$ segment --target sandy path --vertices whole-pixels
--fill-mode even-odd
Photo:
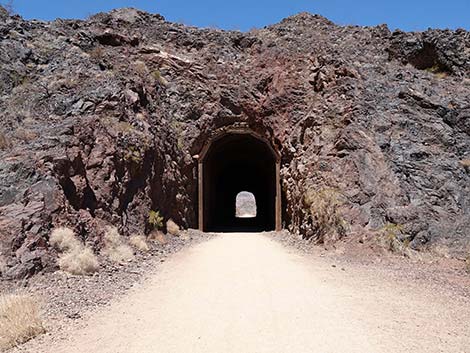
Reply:
[[[47,353],[89,353],[152,352],[165,353],[214,352],[220,353],[303,352],[336,353],[359,352],[470,352],[470,309],[451,299],[423,292],[413,286],[407,287],[389,281],[385,278],[371,278],[358,270],[333,268],[320,258],[308,258],[294,253],[271,239],[259,234],[226,234],[174,256],[157,274],[134,289],[126,296],[90,318],[83,328],[69,333],[69,339],[54,344],[52,339],[44,341],[36,351]]]

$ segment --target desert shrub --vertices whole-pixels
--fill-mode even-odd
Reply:
[[[412,251],[410,247],[410,240],[407,238],[402,239],[403,226],[399,224],[389,223],[385,225],[385,226],[378,230],[378,239],[379,243],[387,250],[391,252],[405,256],[409,256]]]
[[[99,46],[97,46],[91,50],[89,54],[91,58],[97,61],[99,61],[103,59],[105,53],[104,52],[103,48]]]
[[[2,294],[0,297],[0,350],[5,350],[28,341],[36,336],[45,332],[40,315],[40,305],[37,300],[30,296],[21,294]]]
[[[102,253],[109,258],[112,262],[119,263],[131,260],[134,256],[134,253],[130,246],[124,243],[122,236],[119,233],[116,227],[107,227],[104,236],[104,248]]]
[[[133,66],[135,71],[140,77],[144,78],[149,76],[149,71],[147,65],[142,61],[139,60],[135,61]]]
[[[99,262],[96,256],[90,248],[86,247],[82,247],[62,254],[59,258],[59,266],[62,270],[75,275],[84,275],[93,273],[99,271]]]
[[[55,247],[61,251],[69,251],[77,248],[82,245],[80,241],[76,238],[74,231],[68,228],[64,227],[60,227],[53,230],[50,237],[49,241],[51,245]]]
[[[340,199],[340,195],[338,191],[329,188],[325,188],[318,191],[309,189],[304,196],[304,203],[308,208],[313,230],[313,234],[308,238],[314,238],[316,242],[323,243],[327,240],[337,240],[343,237],[346,232],[346,224],[341,215],[340,208],[343,204]]]
[[[180,234],[180,227],[171,219],[169,219],[166,224],[167,232],[172,235],[177,236]]]
[[[163,226],[163,222],[164,218],[161,216],[159,211],[157,211],[151,210],[149,213],[148,222],[151,227],[155,230],[161,229]]]
[[[134,128],[129,122],[121,121],[117,122],[119,123],[114,124],[114,128],[119,132],[123,133],[124,134],[131,133],[134,129]]]
[[[160,71],[156,70],[152,72],[152,75],[155,81],[162,86],[166,86],[168,85],[168,81],[163,77]]]
[[[66,272],[76,275],[84,275],[93,273],[99,270],[99,263],[97,258],[91,249],[87,247],[77,239],[74,233],[71,229],[61,227],[52,231],[50,238],[50,244],[63,253],[59,257],[58,262],[60,269]]]
[[[129,146],[124,156],[124,160],[126,161],[133,162],[133,163],[138,165],[142,163],[143,159],[143,155],[142,151],[138,149],[133,146]]]
[[[23,128],[19,127],[21,128],[17,128],[14,133],[15,138],[16,138],[25,142],[29,142],[37,138],[37,134],[33,131]]]
[[[146,252],[150,250],[149,246],[147,243],[145,236],[141,235],[132,235],[129,240],[129,244],[135,248],[143,252]]]

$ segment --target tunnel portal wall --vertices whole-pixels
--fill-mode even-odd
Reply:
[[[247,131],[226,131],[209,140],[204,147],[199,157],[199,179],[198,183],[199,193],[199,230],[206,231],[228,232],[235,231],[264,231],[281,230],[282,221],[280,180],[279,171],[280,158],[269,142],[253,132]],[[235,205],[236,195],[243,190],[254,194],[257,202],[257,216],[253,218],[236,218]]]

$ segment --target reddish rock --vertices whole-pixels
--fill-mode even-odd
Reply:
[[[400,224],[411,245],[420,250],[433,243],[445,243],[455,255],[462,255],[469,241],[470,213],[470,173],[460,161],[470,159],[469,117],[470,35],[465,30],[451,31],[431,30],[421,33],[390,32],[386,27],[340,27],[319,16],[304,13],[285,19],[281,23],[245,33],[193,28],[167,22],[161,16],[128,9],[96,15],[85,21],[59,20],[52,22],[26,21],[0,11],[0,231],[0,251],[8,260],[10,276],[25,276],[55,265],[54,252],[47,247],[50,229],[61,224],[73,228],[82,239],[99,249],[104,225],[115,225],[123,235],[151,231],[147,217],[152,209],[185,228],[197,226],[197,162],[191,157],[199,154],[204,143],[217,129],[242,124],[267,139],[282,155],[281,175],[284,204],[283,216],[286,229],[315,239],[318,234],[303,196],[310,190],[336,189],[343,199],[342,213],[349,226],[351,236],[383,227],[389,223]]]

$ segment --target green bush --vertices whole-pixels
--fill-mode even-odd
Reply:
[[[154,230],[157,230],[163,228],[163,222],[164,218],[161,216],[159,211],[157,211],[151,210],[149,213],[148,222],[151,227],[153,227]]]

